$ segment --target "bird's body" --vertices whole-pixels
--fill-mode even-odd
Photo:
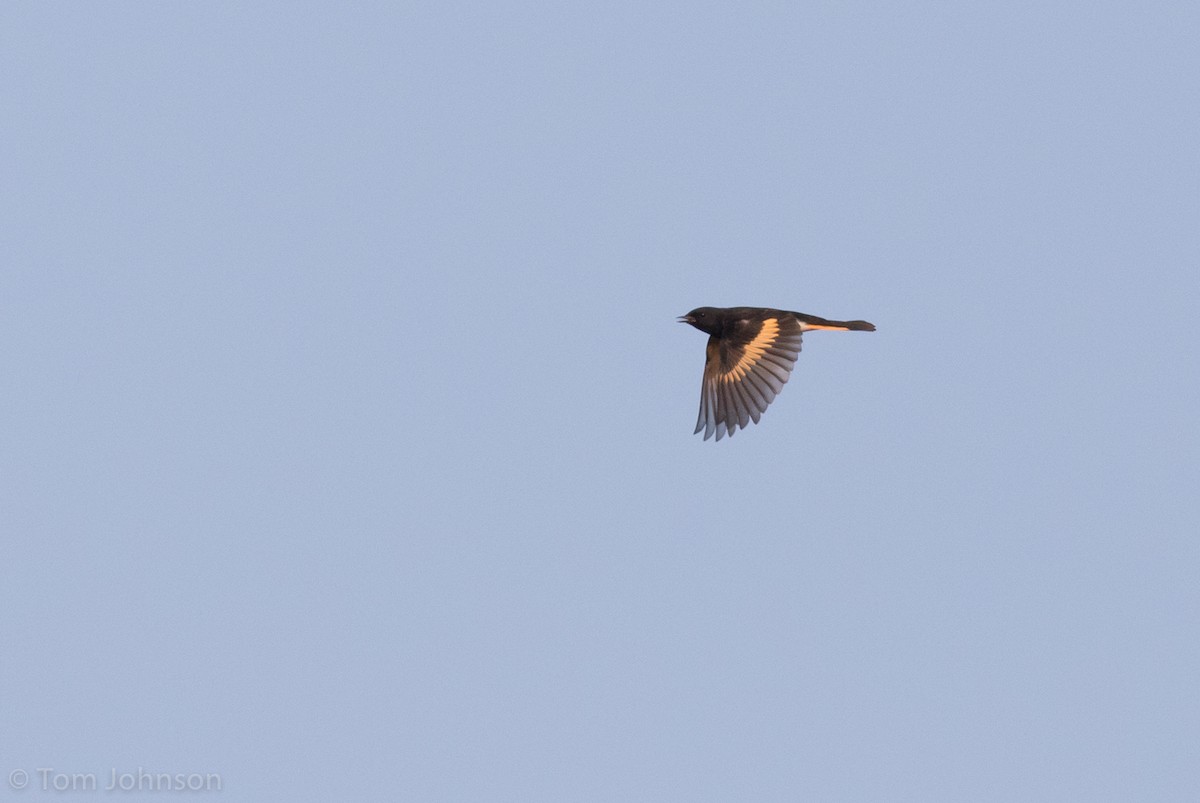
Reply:
[[[748,425],[751,419],[755,424],[786,382],[801,348],[802,333],[809,330],[874,331],[876,326],[863,320],[835,321],[801,313],[768,308],[744,307],[720,308],[700,307],[679,319],[710,335],[707,347],[699,415],[695,432],[704,431],[705,441],[715,434],[718,440]]]

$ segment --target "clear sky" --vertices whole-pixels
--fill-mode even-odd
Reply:
[[[1195,800],[1200,798],[1200,380],[1194,317],[1200,290],[1200,13],[1195,3],[618,3],[6,3],[0,11],[0,531],[0,797],[50,799],[41,770],[94,777],[100,796],[112,773],[218,774],[222,800],[536,800]],[[875,322],[877,333],[810,333],[789,384],[758,425],[716,444],[693,435],[706,337],[674,318],[696,306],[761,305]]]

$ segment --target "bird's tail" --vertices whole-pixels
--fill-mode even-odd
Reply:
[[[869,322],[861,320],[841,321],[830,320],[811,315],[797,314],[796,316],[800,322],[802,330],[869,331],[876,331],[875,325]]]

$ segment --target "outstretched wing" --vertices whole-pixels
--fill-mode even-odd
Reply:
[[[732,436],[736,429],[746,427],[751,420],[756,424],[788,379],[801,348],[802,326],[792,315],[743,321],[743,330],[721,337],[711,336],[708,343],[699,414],[695,432],[704,431],[705,441],[715,434],[718,441],[726,434]]]

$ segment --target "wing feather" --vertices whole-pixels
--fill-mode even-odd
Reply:
[[[695,433],[704,430],[704,440],[716,436],[717,441],[752,423],[758,423],[762,415],[780,392],[788,379],[801,349],[801,330],[799,322],[789,315],[765,317],[753,333],[748,332],[744,339],[710,337],[702,387],[701,402]]]

